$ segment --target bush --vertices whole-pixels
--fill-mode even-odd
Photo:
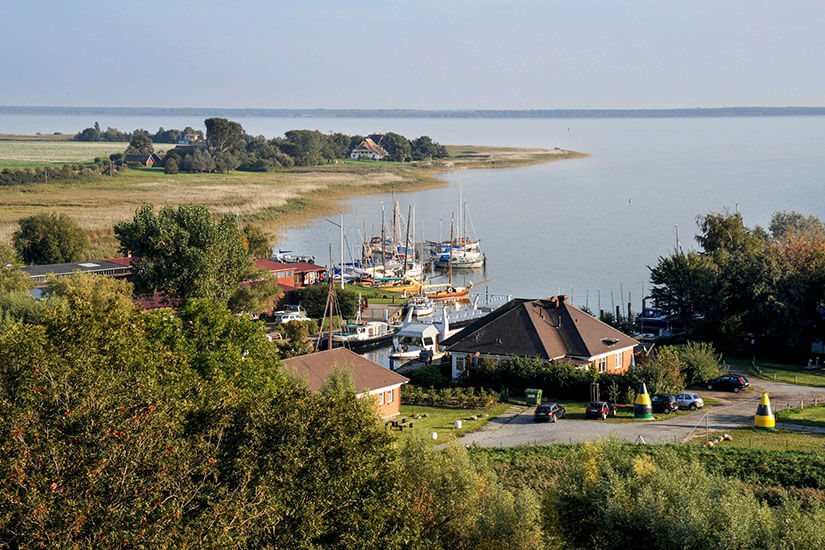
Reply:
[[[680,360],[682,361],[682,373],[687,384],[696,384],[703,385],[706,380],[713,379],[721,374],[720,363],[722,358],[722,354],[717,354],[712,344],[703,342],[687,342],[686,344],[677,348]]]
[[[441,373],[440,366],[432,364],[418,368],[410,374],[410,383],[418,386],[443,388],[449,384],[449,379]]]
[[[169,158],[164,164],[164,173],[169,174],[179,174],[179,167],[177,161],[173,158]]]
[[[825,519],[825,506],[812,502],[806,506],[786,493],[777,506],[771,507],[762,502],[751,492],[742,490],[740,483],[712,473],[697,460],[683,457],[672,448],[657,449],[656,455],[642,454],[631,446],[612,441],[584,444],[567,459],[555,478],[555,482],[545,494],[542,507],[545,535],[554,546],[581,548],[716,548],[821,548],[825,543],[825,530],[813,526]]]
[[[447,408],[474,409],[486,409],[491,407],[499,401],[500,397],[498,393],[482,389],[478,391],[473,388],[449,388],[436,389],[431,387],[428,389],[410,384],[404,387],[402,394],[402,404],[407,405],[433,406]]]
[[[634,369],[630,376],[637,384],[644,381],[650,394],[655,394],[659,393],[670,394],[676,393],[682,390],[685,382],[682,373],[683,364],[678,353],[675,348],[666,346],[658,349],[656,355]]]

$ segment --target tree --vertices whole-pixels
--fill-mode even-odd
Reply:
[[[770,233],[774,240],[781,240],[787,233],[792,232],[806,234],[812,236],[825,237],[825,226],[819,219],[812,215],[806,216],[793,211],[778,211],[773,214],[769,228]]]
[[[656,266],[651,268],[650,280],[654,286],[651,293],[657,304],[666,314],[676,316],[683,325],[690,323],[700,315],[706,314],[712,306],[716,297],[718,267],[710,257],[693,252],[686,253],[679,251],[668,257],[660,257]]]
[[[5,245],[0,243],[0,294],[9,292],[20,291],[27,291],[31,286],[31,280],[29,276],[20,269],[19,261],[12,250]]]
[[[422,160],[436,158],[439,152],[437,144],[428,136],[421,136],[411,142],[411,152],[413,160]]]
[[[152,205],[144,205],[137,210],[133,220],[115,225],[115,234],[120,242],[120,249],[123,254],[132,253],[136,258],[132,261],[134,289],[141,294],[163,292],[172,299],[184,301],[190,298],[209,298],[226,303],[238,287],[249,261],[236,220],[233,216],[225,215],[216,222],[205,207],[196,205],[182,205],[175,209],[170,206],[164,207],[156,216]]]
[[[390,132],[385,134],[381,142],[381,146],[387,151],[389,160],[400,162],[410,161],[411,157],[411,146],[409,141],[404,136]]]
[[[207,132],[207,141],[210,153],[214,156],[224,153],[235,154],[244,150],[246,146],[245,137],[245,133],[242,127],[239,123],[216,117],[214,118],[209,118],[204,121]]]
[[[307,311],[307,315],[314,318],[321,318],[324,314],[325,306],[329,292],[329,283],[321,283],[300,288],[300,303]],[[352,318],[356,316],[358,298],[356,293],[349,289],[345,289],[335,288],[336,297],[341,310],[340,315],[346,318]],[[335,315],[340,313],[336,310]]]
[[[244,276],[245,280],[230,298],[228,304],[230,310],[234,313],[246,313],[254,315],[271,312],[274,305],[281,296],[282,292],[274,276],[264,270]]]
[[[133,154],[152,154],[154,150],[153,144],[151,138],[145,133],[136,133],[133,136],[128,147],[125,152],[126,155]]]
[[[178,163],[174,158],[170,158],[164,161],[164,174],[170,174],[174,175],[179,173],[179,168]]]
[[[12,236],[14,248],[25,263],[34,264],[49,264],[71,262],[80,260],[89,243],[87,235],[74,220],[65,214],[52,212],[39,214],[24,218],[19,221],[19,228]]]
[[[215,162],[209,151],[201,148],[196,148],[195,151],[184,156],[180,164],[180,168],[187,171],[199,173],[202,172],[211,172],[215,170]]]
[[[244,224],[243,231],[249,255],[256,259],[270,259],[272,256],[272,235],[263,231],[259,226],[252,224]]]

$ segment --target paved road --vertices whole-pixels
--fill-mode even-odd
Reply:
[[[513,407],[503,415],[492,420],[480,430],[463,436],[460,440],[465,445],[476,443],[483,447],[512,446],[528,444],[572,443],[609,437],[616,437],[634,442],[641,436],[646,443],[670,443],[685,440],[698,426],[697,433],[704,433],[706,422],[704,414],[708,413],[707,423],[711,431],[753,426],[753,417],[763,391],[769,392],[773,410],[799,406],[801,399],[807,405],[816,399],[820,403],[825,402],[825,389],[781,383],[750,378],[752,390],[738,394],[727,392],[705,391],[699,394],[721,401],[719,405],[709,406],[687,415],[668,417],[664,414],[664,420],[653,422],[630,422],[614,423],[595,420],[581,420],[565,419],[555,423],[534,423],[532,419],[533,408],[523,407]]]

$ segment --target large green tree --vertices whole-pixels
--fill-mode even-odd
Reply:
[[[119,240],[121,252],[135,256],[132,264],[135,289],[140,294],[162,292],[173,299],[183,301],[190,298],[210,298],[226,303],[238,287],[249,261],[236,218],[228,215],[216,220],[205,207],[196,205],[166,206],[156,214],[152,205],[144,205],[138,209],[132,221],[121,222],[115,226],[115,234]]]
[[[72,218],[62,213],[43,213],[20,219],[19,228],[12,236],[13,245],[18,254],[24,262],[31,264],[49,264],[79,261],[89,244],[88,236]]]
[[[13,251],[6,245],[0,243],[0,294],[8,292],[28,290],[31,286],[31,280],[29,276],[20,269],[19,261]]]
[[[412,157],[412,152],[411,145],[408,139],[401,135],[393,132],[389,132],[384,135],[380,145],[387,151],[390,160],[400,162],[409,161]]]
[[[240,163],[239,155],[244,154],[246,147],[246,135],[240,123],[217,117],[204,120],[207,132],[207,142],[210,154],[214,160],[216,170],[223,172],[237,168]]]
[[[145,133],[140,133],[136,132],[131,138],[130,143],[125,152],[125,154],[152,154],[154,151],[153,143],[150,137]]]
[[[349,384],[337,384],[317,395],[280,374],[276,347],[263,338],[263,326],[208,300],[192,300],[174,317],[165,310],[146,314],[134,308],[126,282],[78,273],[55,281],[49,291],[64,298],[40,323],[0,325],[0,489],[0,547],[189,547],[238,548],[399,547],[412,540],[411,517],[405,513],[406,486],[393,438],[364,400],[357,400]]]

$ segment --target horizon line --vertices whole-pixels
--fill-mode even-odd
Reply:
[[[376,118],[383,117],[406,118],[592,118],[637,117],[642,118],[677,117],[779,116],[816,116],[825,115],[825,106],[741,106],[707,107],[632,108],[486,109],[433,109],[411,108],[356,109],[342,108],[271,108],[249,107],[175,107],[37,106],[1,105],[0,114],[104,114],[148,116],[208,116],[213,115],[299,118],[325,117],[336,118]]]

